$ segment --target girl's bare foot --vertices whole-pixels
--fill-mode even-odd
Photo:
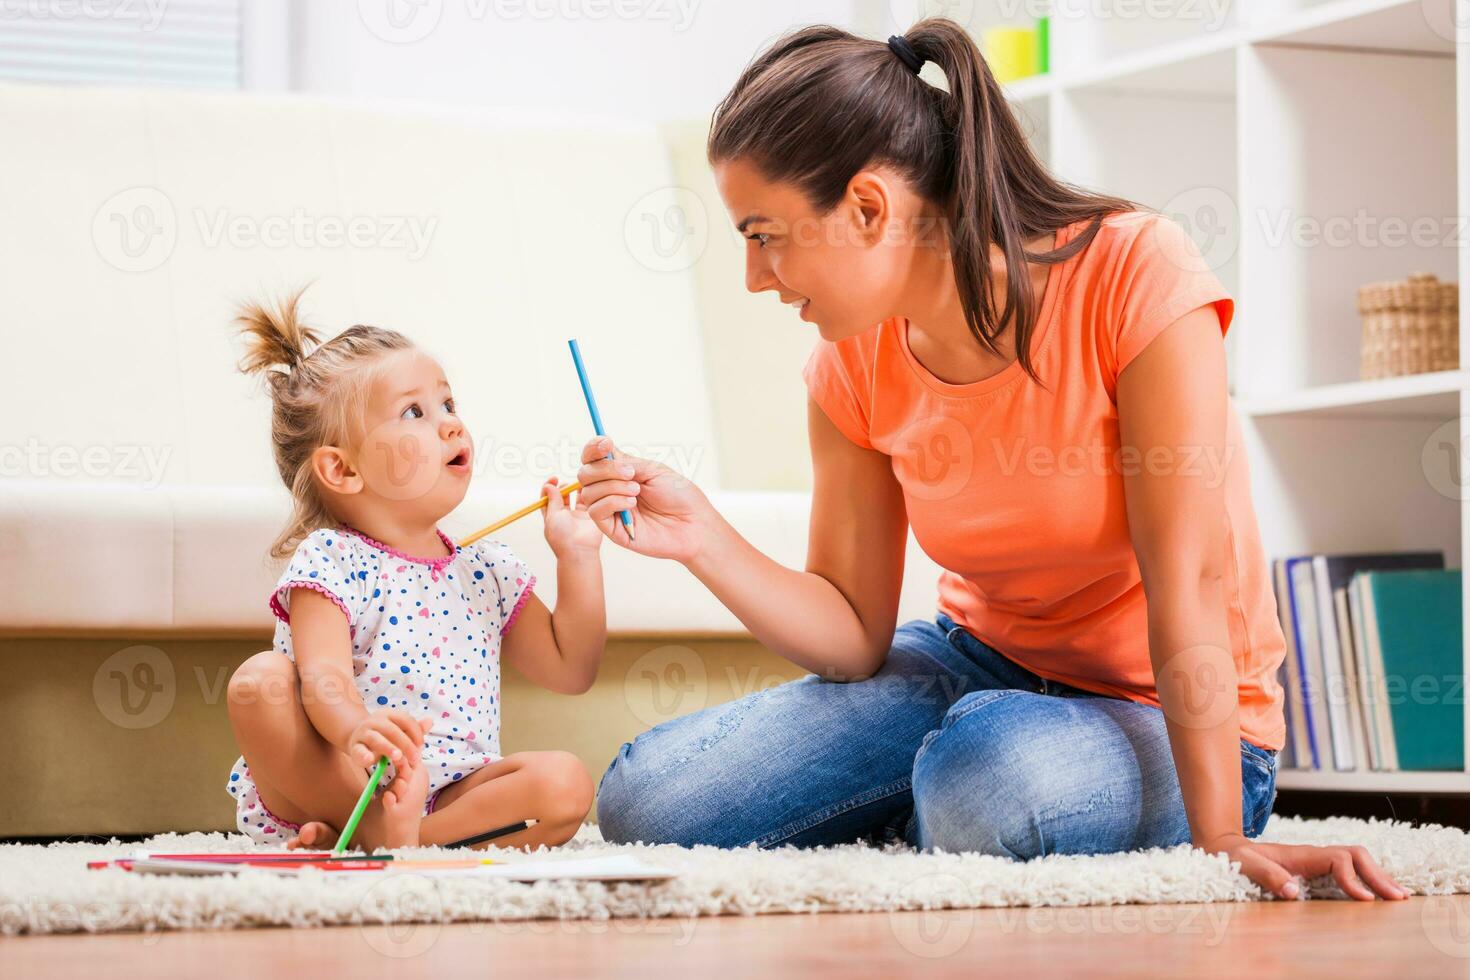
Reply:
[[[415,847],[420,845],[420,826],[428,793],[428,775],[426,763],[420,762],[405,774],[395,779],[391,788],[370,804],[363,817],[353,842],[368,851],[384,848]]]
[[[338,831],[325,822],[319,821],[311,821],[302,825],[295,836],[289,839],[286,847],[291,850],[304,848],[319,849],[326,849],[334,846],[338,838]]]

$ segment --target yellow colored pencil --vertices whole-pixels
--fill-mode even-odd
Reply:
[[[465,547],[494,532],[522,518],[545,508],[549,502],[549,497],[542,497],[539,501],[523,508],[479,530],[461,540],[458,545]],[[571,493],[580,489],[580,483],[574,481],[558,490],[564,498]]]

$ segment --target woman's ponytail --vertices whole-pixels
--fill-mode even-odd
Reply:
[[[1000,87],[971,37],[952,21],[935,18],[918,23],[906,36],[912,48],[926,61],[936,63],[944,72],[949,97],[939,101],[952,152],[950,198],[944,202],[956,283],[970,331],[985,348],[999,356],[996,338],[1013,315],[1017,323],[1031,324],[1036,303],[1026,265],[1025,236],[1011,188],[1012,176],[1041,169]],[[993,241],[1005,255],[1006,290],[1003,310],[994,310],[990,247]],[[1027,339],[1018,329],[1015,352],[1025,371],[1034,376]]]

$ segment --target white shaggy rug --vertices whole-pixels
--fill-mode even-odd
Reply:
[[[219,834],[161,835],[145,843],[0,845],[0,935],[380,923],[633,918],[672,918],[759,913],[1259,901],[1263,894],[1224,859],[1184,846],[1118,855],[1077,857],[1053,856],[1023,863],[981,855],[924,854],[897,847],[881,850],[855,845],[809,850],[768,850],[606,845],[591,825],[560,853],[575,852],[582,857],[630,851],[649,863],[679,872],[679,878],[659,883],[537,882],[429,878],[409,873],[366,880],[311,872],[297,878],[255,871],[215,879],[146,875],[115,869],[87,870],[85,861],[126,856],[134,848],[180,852],[241,850],[250,847],[247,837]],[[1362,843],[1399,882],[1416,894],[1470,893],[1470,836],[1458,829],[1350,819],[1309,820],[1273,817],[1263,839],[1292,843]],[[1343,897],[1329,879],[1307,883],[1303,897]],[[464,852],[426,848],[396,852],[406,857],[464,857]],[[486,855],[510,861],[529,857],[515,851],[489,851]]]

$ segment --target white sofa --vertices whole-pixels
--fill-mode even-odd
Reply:
[[[488,116],[260,97],[0,86],[2,331],[0,381],[7,409],[0,419],[0,632],[11,635],[263,636],[271,625],[264,598],[278,570],[264,552],[286,515],[286,498],[269,456],[266,397],[255,382],[238,374],[230,323],[234,302],[309,283],[307,316],[330,333],[361,321],[402,330],[442,358],[480,455],[470,497],[444,526],[461,534],[532,500],[553,458],[572,458],[591,430],[564,341],[579,337],[611,434],[627,444],[680,455],[732,522],[768,553],[798,568],[804,560],[807,494],[738,491],[739,473],[722,473],[715,413],[740,413],[738,399],[712,405],[713,388],[763,398],[756,379],[712,383],[697,290],[702,271],[640,243],[640,224],[662,217],[675,176],[668,147],[658,129],[600,123],[524,124]],[[740,624],[682,568],[607,548],[609,627],[618,635],[739,634]],[[542,597],[555,598],[550,558],[533,517],[502,534],[542,574]],[[903,614],[931,614],[936,569],[911,547]],[[779,383],[800,385],[795,365],[782,363]],[[739,281],[738,251],[730,248],[728,276]],[[714,201],[708,219],[725,220]]]

